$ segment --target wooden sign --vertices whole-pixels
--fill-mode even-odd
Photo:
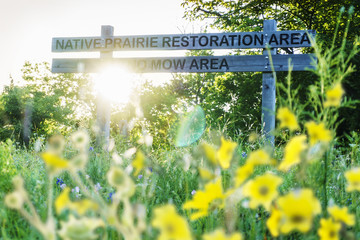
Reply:
[[[101,71],[101,69],[108,65],[122,67],[127,69],[132,72],[143,73],[168,72],[188,72],[192,73],[199,72],[268,72],[272,70],[270,65],[269,56],[265,55],[248,55],[246,56],[205,56],[183,57],[167,57],[145,58],[116,58],[104,60],[105,59],[53,59],[52,68],[52,72],[57,73],[93,73]],[[290,58],[293,66],[293,71],[302,71],[313,68],[312,62],[315,55],[307,54],[298,54],[294,55],[272,55],[274,71],[289,71],[288,62]]]
[[[52,52],[82,52],[105,51],[163,50],[185,50],[218,49],[236,49],[265,48],[268,46],[272,48],[303,47],[311,47],[310,37],[315,37],[315,31],[310,30],[308,31],[290,31],[256,32],[219,33],[185,34],[163,35],[149,35],[127,36],[94,37],[56,38],[52,38]]]

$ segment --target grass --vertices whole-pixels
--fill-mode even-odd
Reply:
[[[89,148],[86,135],[79,138],[68,136],[64,149],[49,141],[48,148],[22,148],[10,141],[0,143],[0,213],[1,239],[55,239],[60,236],[69,239],[156,239],[161,236],[165,239],[226,239],[209,235],[220,229],[237,240],[236,233],[241,233],[243,238],[252,240],[263,239],[318,239],[321,231],[345,239],[360,239],[360,187],[359,172],[355,178],[353,192],[348,189],[352,184],[346,174],[360,166],[359,134],[354,132],[348,138],[350,146],[339,142],[335,135],[339,108],[351,106],[354,102],[340,96],[333,97],[330,93],[353,69],[349,62],[359,51],[356,43],[349,56],[344,54],[345,38],[340,49],[323,49],[314,42],[318,65],[315,71],[320,80],[309,88],[309,103],[304,105],[297,102],[296,95],[299,89],[291,90],[291,73],[284,85],[279,85],[277,90],[286,92],[287,99],[279,99],[279,106],[287,108],[290,113],[283,119],[278,120],[286,126],[276,128],[274,134],[281,143],[275,146],[267,145],[262,137],[250,142],[242,138],[230,140],[209,132],[199,140],[184,147],[168,146],[164,148],[131,141],[117,136],[111,149]],[[265,197],[272,188],[264,183],[259,187],[254,183],[269,172],[282,179],[282,184],[274,188],[275,196],[270,199],[270,210],[263,201],[259,206],[251,207],[257,194]],[[335,205],[344,208],[347,221],[337,219],[330,210]],[[238,173],[249,164],[252,172],[242,181],[238,180],[247,172]],[[23,178],[27,195],[16,177],[12,188],[11,180],[19,175]],[[288,158],[292,165],[283,170],[278,166]],[[58,182],[60,178],[70,190],[67,196]],[[205,205],[205,216],[195,217],[196,210],[201,211]],[[323,223],[330,218],[333,229]],[[295,124],[288,121],[293,117],[301,122]],[[190,126],[183,131],[191,130],[191,122],[185,121]],[[291,145],[295,139],[304,139]],[[77,156],[87,156],[77,161]],[[261,150],[263,155],[254,157]],[[186,203],[194,210],[185,208]],[[225,166],[231,160],[230,168]],[[48,152],[47,157],[40,152]],[[221,179],[220,186],[215,184]],[[194,136],[186,133],[182,136]],[[304,194],[308,190],[313,194]],[[172,207],[177,210],[171,212]]]

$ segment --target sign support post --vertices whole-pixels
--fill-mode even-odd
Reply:
[[[262,78],[262,130],[265,137],[266,141],[272,145],[274,145],[274,136],[272,132],[275,128],[275,105],[276,93],[275,73],[271,73],[271,64],[273,63],[268,62],[267,66],[268,72],[263,71]],[[276,31],[276,20],[264,20],[264,32],[271,32]],[[270,55],[276,55],[276,48],[272,48],[270,51]],[[269,55],[269,50],[265,49],[263,51],[263,55]],[[270,58],[267,56],[268,60]]]
[[[108,146],[109,142],[110,132],[110,121],[111,105],[104,95],[105,94],[100,92],[98,93],[97,102],[97,124],[99,132],[98,133],[97,140],[97,144],[100,146]],[[114,30],[114,26],[104,25],[102,26],[101,27],[101,37],[104,43],[106,38],[113,37]],[[105,61],[113,58],[113,51],[101,51],[100,54],[100,59]]]

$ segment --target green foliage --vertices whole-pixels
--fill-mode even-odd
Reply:
[[[16,86],[12,83],[4,88],[3,92],[0,96],[0,101],[2,106],[0,109],[1,114],[0,123],[3,126],[0,131],[0,139],[12,138],[19,142],[23,142],[28,145],[32,133],[35,132],[39,135],[49,136],[57,132],[65,133],[69,131],[73,126],[78,127],[84,124],[92,114],[93,110],[93,96],[91,93],[91,84],[85,76],[72,74],[51,74],[48,63],[36,64],[32,64],[27,62],[22,70],[23,74],[23,78],[26,83],[24,86]]]

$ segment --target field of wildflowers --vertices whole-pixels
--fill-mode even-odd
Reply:
[[[149,239],[172,240],[201,239],[207,240],[274,239],[360,239],[360,161],[358,132],[349,137],[350,145],[345,147],[338,142],[335,132],[338,123],[337,112],[340,107],[350,107],[354,103],[347,99],[340,82],[353,71],[349,61],[358,51],[359,41],[349,55],[345,55],[345,39],[341,48],[320,51],[321,47],[315,46],[317,65],[315,72],[319,78],[315,85],[309,86],[309,101],[307,106],[300,105],[295,97],[299,89],[291,89],[291,73],[286,85],[279,85],[277,90],[286,92],[288,97],[284,99],[278,99],[277,127],[273,133],[281,144],[270,146],[263,137],[253,133],[248,139],[230,139],[220,134],[203,133],[201,109],[195,108],[197,115],[181,123],[178,146],[166,151],[152,149],[152,137],[146,134],[134,145],[122,139],[112,139],[105,149],[92,147],[88,131],[80,130],[67,137],[56,135],[43,144],[40,138],[34,141],[33,148],[26,151],[15,148],[10,140],[0,144],[1,175],[0,190],[0,239]],[[192,124],[197,125],[190,130]]]

